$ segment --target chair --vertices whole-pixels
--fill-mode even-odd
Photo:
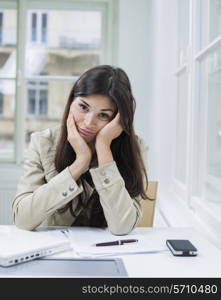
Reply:
[[[145,199],[147,200],[141,200],[141,204],[143,209],[143,215],[138,225],[138,227],[152,227],[153,225],[154,215],[156,202],[157,196],[158,182],[156,181],[149,181],[148,183],[148,187],[147,194],[149,198],[153,199],[155,200],[151,200]]]

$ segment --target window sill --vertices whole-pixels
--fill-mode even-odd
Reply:
[[[218,218],[218,211],[216,217],[214,213],[214,208],[211,207],[210,209],[203,203],[201,199],[194,199],[193,203],[189,206],[175,194],[171,193],[166,195],[159,195],[158,200],[158,205],[160,213],[165,222],[170,227],[191,227],[202,234],[208,240],[216,246],[216,247],[221,249],[221,243],[220,239],[221,231],[220,221]],[[221,212],[221,205],[220,210]]]

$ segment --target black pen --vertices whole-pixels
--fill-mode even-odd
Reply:
[[[106,242],[94,244],[92,246],[98,247],[101,246],[110,246],[123,245],[129,243],[135,243],[139,241],[136,239],[128,239],[126,240],[120,240],[108,242]]]

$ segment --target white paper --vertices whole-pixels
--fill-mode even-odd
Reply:
[[[92,228],[88,227],[74,227],[72,228],[68,228],[66,233],[69,237],[69,241],[70,241],[73,249],[76,254],[82,257],[87,257],[115,256],[128,254],[147,253],[153,253],[158,252],[167,251],[166,245],[153,243],[147,240],[149,239],[144,235],[137,233],[136,230],[132,231],[129,235],[117,236],[110,233],[109,229]],[[123,245],[96,247],[92,245],[95,244],[105,242],[109,242],[119,240],[124,240],[127,239],[136,239],[139,241],[137,243],[125,244]]]

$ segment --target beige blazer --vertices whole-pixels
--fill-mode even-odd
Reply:
[[[18,184],[16,196],[12,205],[13,214],[15,225],[21,229],[32,230],[39,226],[63,226],[61,225],[71,226],[75,218],[71,214],[69,209],[63,213],[57,211],[64,206],[72,200],[72,207],[74,212],[78,203],[78,195],[83,192],[82,184],[77,184],[70,174],[68,167],[59,173],[56,171],[54,161],[56,149],[56,145],[59,137],[60,129],[57,127],[52,129],[36,132],[32,134],[27,156],[24,162],[24,172]],[[100,167],[90,167],[89,171],[96,189],[99,195],[100,200],[109,229],[113,234],[120,235],[129,233],[138,223],[142,215],[142,211],[140,202],[141,198],[132,199],[127,190],[123,179],[114,161]],[[146,164],[148,147],[144,143],[142,139],[138,137],[139,142],[144,161]],[[92,194],[93,188],[85,181],[87,187],[90,195]],[[81,207],[76,215],[82,214],[83,207]],[[90,204],[86,213],[90,218]]]

